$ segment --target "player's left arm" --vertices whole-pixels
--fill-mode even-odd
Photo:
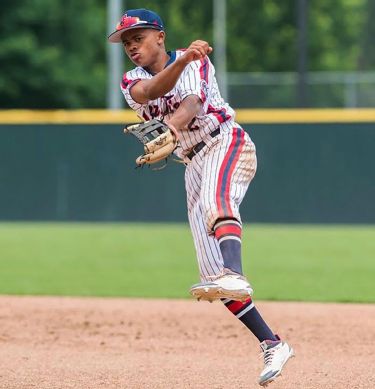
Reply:
[[[175,129],[180,130],[186,127],[198,114],[202,108],[202,102],[200,98],[196,95],[189,95],[183,100],[178,108],[170,118],[166,121],[167,123],[175,133],[177,135]]]

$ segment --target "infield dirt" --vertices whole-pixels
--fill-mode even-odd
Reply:
[[[262,367],[258,343],[248,330],[219,303],[198,302],[186,300],[167,300],[37,297],[17,297],[1,296],[0,304],[0,388],[36,388],[40,389],[69,388],[91,389],[98,388],[162,388],[227,389],[258,388],[257,379]],[[375,388],[375,305],[258,302],[257,306],[271,326],[295,348],[296,356],[287,365],[282,376],[268,387],[273,389],[284,388],[336,388]]]

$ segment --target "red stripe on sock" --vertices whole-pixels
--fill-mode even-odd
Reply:
[[[227,307],[233,314],[237,314],[238,313],[252,302],[251,298],[250,298],[244,302],[238,301],[232,301]]]
[[[242,228],[235,224],[231,224],[225,225],[227,224],[219,226],[215,230],[215,236],[218,240],[224,235],[230,234],[238,237],[241,238]]]

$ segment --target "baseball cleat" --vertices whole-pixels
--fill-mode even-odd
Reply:
[[[262,386],[266,386],[276,378],[281,375],[281,372],[287,361],[295,355],[293,349],[285,342],[280,341],[276,342],[275,341],[265,340],[260,345],[262,351],[261,356],[264,360],[264,368],[260,375],[258,383]]]
[[[190,294],[194,297],[198,299],[209,301],[220,300],[218,299],[226,298],[239,301],[245,301],[253,295],[253,290],[246,278],[239,274],[225,269],[221,275],[213,277],[213,281],[199,283],[194,285],[190,288]]]

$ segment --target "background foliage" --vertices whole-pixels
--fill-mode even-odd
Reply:
[[[106,71],[106,1],[92,0],[1,0],[0,5],[0,108],[92,108],[105,106]],[[283,2],[275,0],[227,0],[228,70],[234,72],[265,71],[269,72],[294,71],[296,67],[296,0]],[[374,0],[315,0],[309,3],[309,70],[370,70],[375,68],[375,49],[373,44],[375,8]],[[127,8],[148,7],[160,13],[167,27],[167,46],[171,48],[186,47],[190,41],[199,38],[212,41],[212,1],[186,0],[142,1],[126,0]]]

